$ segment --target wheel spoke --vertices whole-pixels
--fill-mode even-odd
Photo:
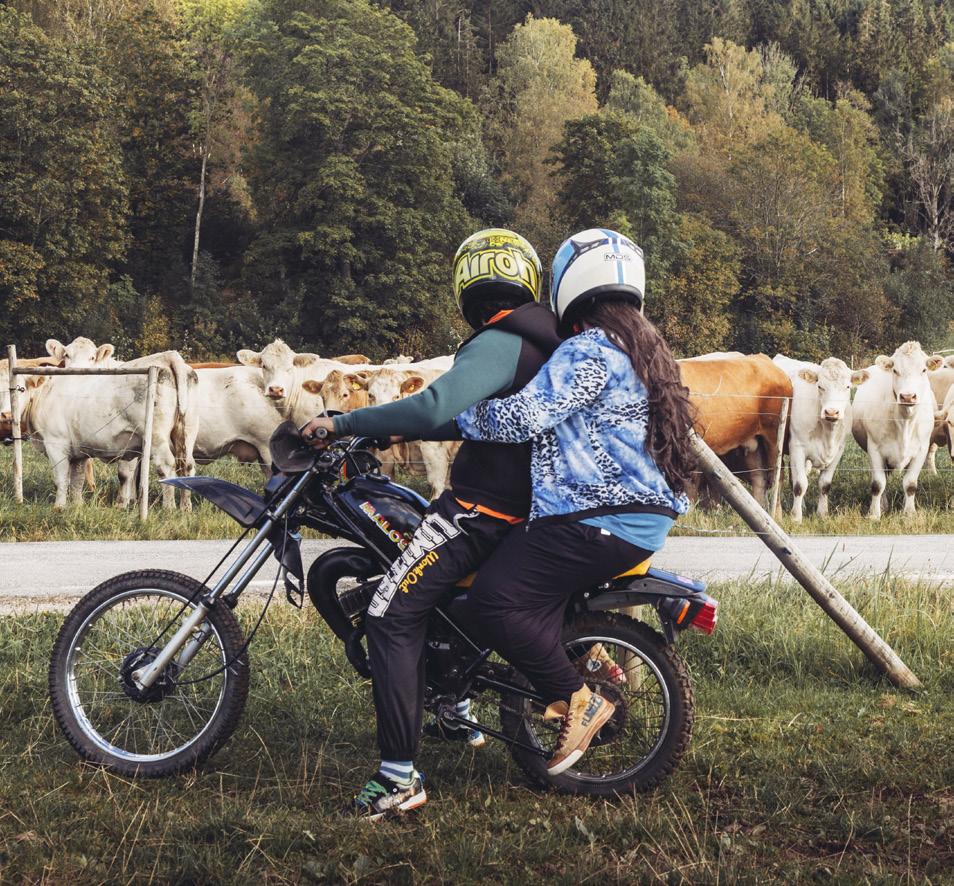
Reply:
[[[224,672],[197,684],[176,685],[178,674],[174,669],[161,675],[154,686],[143,693],[130,683],[124,686],[122,670],[126,662],[147,664],[158,633],[166,628],[173,616],[187,617],[193,605],[170,591],[143,589],[113,600],[93,613],[87,623],[80,628],[68,664],[70,702],[84,734],[106,752],[132,762],[153,760],[178,753],[203,733],[221,705],[228,677]],[[222,639],[214,627],[188,669],[193,676],[213,671],[227,659]],[[171,635],[176,627],[175,622],[166,633]]]

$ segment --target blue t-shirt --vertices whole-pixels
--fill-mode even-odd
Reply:
[[[621,513],[599,516],[585,519],[580,522],[603,529],[627,542],[650,552],[658,551],[662,547],[675,520],[661,514],[647,513]]]

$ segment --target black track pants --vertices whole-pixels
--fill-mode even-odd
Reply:
[[[366,626],[370,662],[373,674],[373,693],[377,719],[377,735],[382,758],[392,760],[414,760],[418,749],[423,717],[424,673],[424,645],[430,612],[456,583],[476,570],[490,555],[511,528],[507,522],[461,506],[449,491],[445,491],[432,505],[407,548],[385,576],[369,608]]]
[[[547,703],[568,698],[583,686],[582,676],[571,663],[560,642],[566,607],[571,595],[604,582],[632,568],[649,557],[651,553],[590,525],[578,522],[557,523],[514,527],[480,571],[468,594],[471,610],[478,623],[481,636],[509,662],[528,678]]]

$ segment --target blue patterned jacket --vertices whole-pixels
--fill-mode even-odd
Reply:
[[[457,421],[464,438],[514,443],[532,440],[531,472],[533,492],[530,521],[557,517],[579,519],[600,514],[649,511],[674,517],[688,510],[687,496],[673,492],[645,447],[649,409],[646,388],[636,374],[626,353],[610,342],[602,329],[592,328],[563,342],[533,379],[519,392],[506,398],[481,401],[458,416]]]

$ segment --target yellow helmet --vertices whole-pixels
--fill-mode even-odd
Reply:
[[[477,232],[465,239],[458,249],[454,259],[453,272],[454,293],[461,313],[472,327],[477,328],[486,320],[485,314],[488,306],[500,307],[515,307],[527,302],[540,300],[541,291],[542,266],[535,250],[525,238],[510,230],[498,228],[489,228]]]

